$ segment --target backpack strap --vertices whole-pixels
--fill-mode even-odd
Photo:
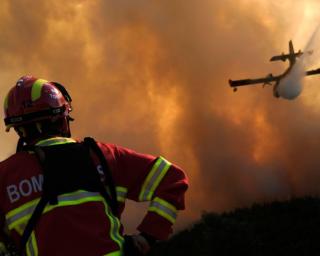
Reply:
[[[49,201],[47,197],[43,196],[42,196],[40,200],[32,214],[25,228],[20,241],[20,249],[21,255],[22,255],[31,234],[41,216],[46,206]]]
[[[87,145],[97,156],[102,167],[105,178],[105,184],[110,192],[111,199],[109,203],[113,214],[118,217],[118,206],[117,195],[114,181],[108,164],[106,158],[94,139],[90,137],[86,137],[85,139],[84,137],[84,145]]]
[[[26,244],[31,234],[42,214],[44,210],[44,209],[49,201],[49,199],[46,193],[43,189],[43,193],[30,218],[25,228],[20,241],[20,251],[22,256],[23,254],[24,249],[26,246]],[[44,167],[45,155],[43,151],[38,147],[33,147],[34,151],[43,169],[43,167]]]

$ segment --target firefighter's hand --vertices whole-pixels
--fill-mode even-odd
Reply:
[[[124,255],[127,256],[142,256],[147,254],[150,249],[150,246],[147,240],[141,235],[125,235],[124,251]]]
[[[146,238],[141,235],[133,235],[132,237],[134,245],[139,251],[142,255],[146,255],[149,251],[151,247],[146,239]]]

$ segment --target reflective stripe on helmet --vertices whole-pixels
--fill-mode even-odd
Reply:
[[[48,83],[48,81],[43,79],[38,79],[33,83],[31,93],[31,100],[34,101],[40,98],[41,96],[41,92],[43,84]]]
[[[168,202],[158,197],[156,197],[150,204],[148,211],[154,212],[163,217],[172,223],[174,223],[177,217],[177,208]]]
[[[4,101],[4,110],[6,111],[8,107],[8,101],[9,95],[7,94]]]
[[[117,199],[120,202],[125,202],[127,195],[128,189],[124,187],[118,186],[116,187]]]
[[[171,165],[172,164],[162,157],[159,157],[153,166],[150,172],[144,182],[141,191],[139,195],[139,200],[142,201],[150,201],[152,197],[154,192],[161,181],[167,172]]]

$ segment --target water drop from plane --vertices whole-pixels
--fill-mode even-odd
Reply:
[[[288,75],[281,80],[278,86],[277,91],[280,97],[288,100],[292,100],[296,98],[301,94],[303,87],[303,78],[305,75],[305,69],[302,61],[296,60],[296,63]]]

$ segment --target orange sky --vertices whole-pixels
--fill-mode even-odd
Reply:
[[[273,98],[271,88],[242,88],[234,95],[227,82],[229,78],[235,79],[264,76],[271,72],[280,73],[286,66],[282,63],[268,63],[269,57],[287,50],[287,42],[292,39],[297,49],[303,48],[320,19],[319,1],[271,0],[241,0],[237,1],[225,0],[170,0],[154,1],[68,0],[2,0],[0,4],[0,85],[2,98],[20,76],[30,74],[50,80],[59,81],[67,87],[73,97],[75,121],[72,126],[74,137],[92,136],[99,140],[119,144],[139,151],[164,156],[184,168],[189,176],[191,185],[187,195],[187,209],[179,218],[177,227],[182,227],[199,218],[203,211],[223,211],[250,204],[254,202],[284,198],[295,195],[316,194],[320,192],[319,186],[320,178],[318,154],[320,150],[320,100],[319,77],[307,78],[305,84],[305,89],[299,98],[291,102]],[[1,160],[14,152],[16,138],[13,133],[8,134],[0,131],[2,146],[0,152]],[[141,213],[135,205],[130,204],[125,221],[131,231]]]

